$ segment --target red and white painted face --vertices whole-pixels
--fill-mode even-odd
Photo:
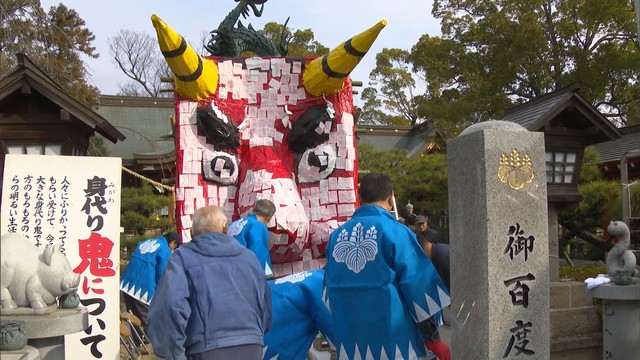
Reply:
[[[310,269],[320,268],[324,263],[324,249],[330,232],[348,219],[357,207],[357,169],[351,82],[347,78],[344,88],[336,93],[325,97],[313,97],[306,92],[302,82],[305,63],[312,59],[298,58],[209,58],[218,64],[219,82],[215,95],[198,103],[181,97],[177,98],[176,144],[177,156],[176,213],[178,228],[185,242],[189,240],[193,214],[197,208],[207,205],[222,206],[230,221],[248,215],[257,199],[266,198],[276,204],[277,212],[268,225],[270,233],[271,257],[276,277]],[[232,146],[219,142],[198,123],[198,114],[204,110],[236,128],[239,135],[239,146]],[[320,111],[327,121],[305,122],[306,131],[312,123],[316,139],[311,145],[294,145],[294,152],[288,139],[299,120],[318,115]]]

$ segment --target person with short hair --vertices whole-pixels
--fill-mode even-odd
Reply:
[[[380,173],[372,173],[361,179],[360,196],[363,204],[354,213],[352,218],[332,232],[325,251],[327,259],[324,282],[325,290],[325,301],[331,312],[334,325],[336,351],[339,359],[384,359],[388,358],[415,359],[425,356],[427,348],[440,359],[450,360],[450,349],[439,337],[438,328],[441,316],[441,310],[450,305],[450,298],[446,287],[430,261],[419,246],[413,231],[398,222],[390,212],[394,202],[393,184],[388,176]]]
[[[161,279],[150,307],[149,316],[150,330],[149,335],[155,354],[166,359],[212,360],[227,359],[238,359],[257,360],[262,359],[263,339],[271,324],[271,295],[263,271],[254,254],[227,234],[227,219],[222,209],[216,206],[207,206],[197,210],[193,216],[192,240],[178,249],[171,258]]]
[[[418,240],[421,241],[425,240],[434,243],[444,243],[442,236],[436,230],[429,227],[428,216],[418,215],[416,218],[414,225],[414,230],[416,233]]]
[[[120,286],[120,290],[123,294],[123,298],[127,309],[141,320],[145,333],[148,333],[148,316],[149,304],[154,295],[158,283],[165,269],[173,250],[179,247],[182,243],[180,236],[174,232],[167,232],[161,237],[153,238],[138,242],[124,271],[121,276]]]
[[[269,253],[269,233],[266,225],[269,223],[276,211],[275,205],[269,199],[258,199],[255,204],[251,214],[233,222],[229,226],[229,235],[234,237],[239,243],[255,253],[267,277],[271,277],[273,274],[271,261]]]

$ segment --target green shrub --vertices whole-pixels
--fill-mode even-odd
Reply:
[[[147,237],[143,235],[129,236],[125,236],[121,234],[120,241],[120,246],[121,250],[125,249],[127,250],[121,253],[121,260],[128,260],[132,253],[135,249],[138,242],[146,239]]]
[[[599,274],[607,274],[606,265],[602,264],[592,265],[583,265],[573,266],[566,264],[562,264],[560,267],[560,278],[574,279],[576,281],[583,281],[588,278],[595,278]]]

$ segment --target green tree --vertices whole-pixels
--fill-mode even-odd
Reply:
[[[166,195],[156,194],[150,185],[145,183],[143,186],[136,188],[123,188],[121,198],[121,224],[125,229],[134,230],[136,235],[142,235],[145,229],[150,227],[159,228],[165,230],[171,225],[168,219],[156,217],[154,216],[159,210],[172,203],[171,197]]]
[[[620,195],[620,186],[617,182],[600,179],[579,185],[579,190],[583,197],[583,199],[575,209],[559,213],[559,223],[564,231],[560,241],[561,250],[572,239],[576,237],[580,238],[602,251],[606,251],[612,246],[601,237],[596,235],[599,229],[606,228],[608,220],[614,220],[615,206]]]
[[[39,1],[21,0],[5,0],[0,3],[0,73],[5,73],[16,64],[15,54],[19,52],[25,53],[45,72],[66,91],[75,98],[88,105],[94,104],[98,95],[98,89],[88,84],[89,76],[82,60],[81,56],[95,58],[99,56],[92,44],[95,39],[94,34],[85,27],[86,23],[75,10],[68,8],[62,4],[54,5],[45,13]]]
[[[276,45],[280,43],[282,38],[289,40],[288,49],[288,56],[317,56],[326,54],[331,50],[314,39],[315,35],[311,29],[300,29],[296,30],[287,28],[283,31],[284,26],[275,22],[268,22],[260,32],[268,39]]]
[[[356,109],[357,117],[357,123],[360,125],[377,125],[388,124],[388,114],[381,110],[382,108],[382,102],[379,98],[377,89],[373,86],[364,88],[360,97],[364,103],[362,107]]]
[[[561,250],[565,248],[573,238],[579,238],[587,242],[598,250],[601,257],[611,248],[612,244],[606,241],[602,236],[596,235],[606,227],[610,220],[622,220],[621,186],[619,181],[603,180],[601,172],[597,165],[600,157],[596,150],[588,146],[585,150],[578,189],[583,198],[576,208],[559,213],[559,223],[563,230],[560,240]],[[640,214],[640,186],[631,187],[631,194],[632,214]],[[633,241],[638,242],[638,238],[631,237]]]
[[[478,60],[472,55],[467,56],[467,46],[454,40],[423,35],[412,49],[410,59],[417,74],[426,84],[425,92],[416,97],[418,116],[425,118],[446,140],[456,136],[467,127],[475,123],[499,117],[496,109],[502,109],[513,106],[507,97],[485,92],[483,88],[475,86],[481,83],[491,83],[492,79],[479,75],[462,73],[460,68],[474,68],[478,66]]]
[[[406,151],[397,149],[385,150],[375,150],[371,144],[358,144],[357,149],[359,172],[380,172],[389,175],[393,181],[398,207],[402,210],[402,205],[409,201],[413,204],[415,213],[430,214],[446,211],[448,207],[447,160],[446,154],[432,154],[420,156],[412,159],[407,158]]]
[[[104,157],[109,156],[110,153],[108,149],[105,144],[105,138],[97,134],[90,138],[87,154],[90,156],[99,157]]]
[[[376,55],[376,66],[369,75],[371,86],[364,89],[361,98],[365,103],[359,117],[359,122],[365,124],[378,124],[415,125],[422,119],[418,112],[416,97],[416,81],[411,70],[410,53],[406,50],[385,48]]]
[[[583,163],[581,169],[580,178],[579,180],[582,184],[602,179],[603,177],[602,172],[597,163],[600,161],[600,156],[598,152],[592,147],[588,147],[584,149],[583,158]]]
[[[126,229],[132,229],[136,235],[144,233],[144,230],[151,224],[150,218],[144,216],[136,212],[132,211],[126,211],[121,214],[121,225]]]
[[[419,214],[438,214],[448,209],[448,187],[447,154],[433,154],[423,155],[412,159],[408,159],[400,164],[390,176],[394,182],[394,186],[398,203],[406,204],[409,200],[414,206],[414,213]]]
[[[558,89],[578,79],[584,84],[581,94],[614,123],[620,125],[638,120],[631,110],[637,108],[640,101],[640,86],[637,79],[640,74],[640,53],[638,49],[634,10],[629,0],[596,1],[572,0],[506,0],[502,1],[482,0],[434,0],[432,14],[442,22],[442,37],[423,36],[412,49],[411,58],[416,72],[426,79],[430,87],[423,104],[430,114],[454,122],[471,122],[500,117],[505,108]]]
[[[361,143],[357,145],[357,151],[359,171],[376,172],[383,172],[389,174],[394,171],[401,164],[407,160],[407,154],[406,150],[395,149],[387,150],[377,150],[370,144]]]

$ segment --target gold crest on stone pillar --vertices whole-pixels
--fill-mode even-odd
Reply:
[[[510,156],[504,153],[501,154],[500,159],[500,163],[498,171],[498,177],[500,181],[507,184],[514,189],[519,190],[527,183],[531,182],[534,178],[534,171],[531,162],[531,157],[526,153],[522,158],[518,150],[515,148],[511,151]]]

